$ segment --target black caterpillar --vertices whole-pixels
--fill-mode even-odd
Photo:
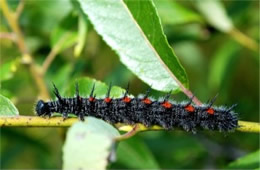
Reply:
[[[176,103],[169,101],[170,93],[167,94],[162,100],[154,101],[148,97],[150,90],[142,97],[131,98],[128,94],[129,86],[124,94],[121,98],[114,99],[110,98],[111,83],[109,87],[105,98],[101,99],[97,99],[94,94],[95,84],[94,84],[91,92],[89,98],[84,98],[79,95],[78,83],[76,86],[76,97],[72,98],[63,98],[54,84],[54,93],[58,100],[54,101],[44,102],[43,100],[39,100],[36,106],[36,112],[38,116],[47,116],[51,117],[54,112],[61,113],[64,119],[68,118],[68,113],[74,114],[83,121],[85,116],[92,116],[106,121],[112,124],[119,123],[132,124],[141,123],[148,127],[155,125],[158,125],[166,129],[181,128],[187,131],[192,131],[194,134],[198,128],[214,130],[225,132],[231,131],[238,127],[238,118],[236,113],[231,110],[237,105],[233,105],[228,108],[221,106],[220,107],[212,106],[216,98],[212,99],[209,103],[199,106],[192,104],[192,100],[188,101],[189,102]]]

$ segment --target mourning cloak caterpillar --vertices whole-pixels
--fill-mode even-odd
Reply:
[[[54,93],[58,100],[46,102],[39,100],[36,106],[36,112],[38,116],[47,116],[51,117],[54,112],[61,113],[64,119],[68,118],[68,113],[74,114],[81,119],[80,120],[84,121],[84,116],[92,116],[106,121],[112,124],[119,123],[132,124],[141,123],[148,127],[155,125],[158,125],[166,129],[181,128],[187,131],[192,131],[194,134],[198,128],[222,131],[225,132],[231,131],[238,127],[238,118],[236,113],[231,110],[237,105],[233,105],[228,108],[221,106],[212,106],[216,98],[212,99],[208,104],[204,104],[199,106],[192,104],[192,100],[185,102],[177,103],[169,101],[170,93],[168,93],[162,100],[153,100],[148,97],[150,90],[147,91],[145,95],[133,98],[129,97],[128,93],[129,85],[122,97],[115,99],[110,98],[111,83],[109,87],[105,98],[99,99],[96,98],[94,93],[95,87],[95,83],[88,98],[84,98],[79,95],[79,91],[78,84],[76,84],[76,97],[70,98],[63,98],[54,84]]]

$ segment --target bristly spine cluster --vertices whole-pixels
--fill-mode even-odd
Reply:
[[[76,96],[72,98],[63,98],[54,84],[54,93],[58,100],[46,102],[39,100],[36,106],[36,112],[38,116],[47,116],[51,117],[54,112],[61,113],[65,120],[70,112],[78,117],[83,121],[85,116],[91,116],[99,118],[112,124],[119,123],[131,124],[141,123],[148,127],[155,125],[160,126],[168,130],[169,129],[180,128],[187,131],[191,131],[195,134],[197,129],[202,129],[217,130],[223,132],[233,131],[238,125],[238,118],[236,113],[232,110],[237,105],[233,105],[229,108],[228,108],[222,106],[218,107],[212,105],[216,99],[216,96],[207,104],[199,106],[192,104],[192,98],[189,102],[176,103],[169,101],[171,93],[170,91],[161,101],[149,98],[150,88],[143,97],[130,98],[128,94],[129,88],[129,84],[124,95],[120,98],[113,99],[110,97],[111,85],[110,83],[105,99],[97,99],[94,93],[95,89],[95,83],[88,98],[84,98],[80,96],[79,91],[78,84],[76,84]]]

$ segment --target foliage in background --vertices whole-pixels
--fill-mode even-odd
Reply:
[[[8,23],[5,13],[4,0],[1,0],[0,15],[0,85],[1,91],[0,104],[12,101],[18,109],[21,115],[33,115],[33,106],[38,97],[50,98],[52,87],[52,81],[56,83],[62,94],[70,96],[74,95],[74,82],[78,79],[86,76],[124,87],[130,82],[131,94],[143,93],[150,84],[154,89],[166,91],[170,89],[179,90],[177,84],[172,78],[172,72],[187,88],[188,82],[184,67],[189,78],[190,88],[201,101],[206,101],[219,92],[218,104],[239,104],[236,110],[242,120],[259,121],[259,55],[258,51],[259,37],[259,22],[258,13],[259,9],[256,1],[223,1],[211,0],[204,4],[199,0],[190,2],[186,1],[155,0],[154,4],[149,1],[110,1],[100,4],[96,1],[89,0],[29,1],[7,1],[10,8],[16,15],[11,16],[20,28],[20,32],[14,29],[17,25]],[[242,134],[238,132],[226,135],[213,132],[202,132],[196,135],[178,131],[169,132],[153,132],[141,133],[130,139],[119,143],[116,151],[117,161],[109,165],[110,168],[258,168],[259,162],[259,138],[258,134]],[[1,168],[43,168],[54,169],[61,168],[62,162],[62,148],[65,139],[66,129],[42,128],[2,128],[1,133]],[[85,95],[89,94],[91,79],[80,79],[80,83],[86,85],[80,87],[80,91]],[[170,70],[155,64],[161,60],[165,61]],[[188,98],[181,94],[177,94],[174,99],[181,100]],[[161,96],[162,92],[153,90],[152,94],[156,97]],[[100,84],[100,93],[105,92],[107,86]],[[118,95],[122,94],[122,89],[117,89]],[[8,109],[16,108],[8,104]],[[157,14],[161,19],[161,23],[157,18]],[[19,114],[16,110],[10,112]],[[169,45],[175,50],[174,54]],[[164,75],[162,80],[159,75]],[[38,77],[34,73],[39,73]],[[233,161],[243,156],[243,158]]]

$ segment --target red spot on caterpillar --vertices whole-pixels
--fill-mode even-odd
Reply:
[[[131,100],[132,99],[128,97],[124,97],[122,100],[126,103],[129,103]]]
[[[208,110],[207,108],[207,113],[211,115],[213,115],[215,111],[213,110],[215,109],[210,108]]]
[[[191,105],[187,105],[186,107],[185,105],[185,110],[189,112],[194,112],[195,108]]]
[[[170,102],[166,101],[161,104],[161,105],[166,108],[168,109],[172,107],[172,104]]]
[[[148,98],[146,98],[142,100],[145,104],[151,104],[153,102]]]
[[[87,99],[91,102],[94,102],[95,100],[95,98],[93,97],[89,97],[89,99]]]
[[[110,103],[112,99],[108,97],[107,97],[103,100],[107,103]]]

